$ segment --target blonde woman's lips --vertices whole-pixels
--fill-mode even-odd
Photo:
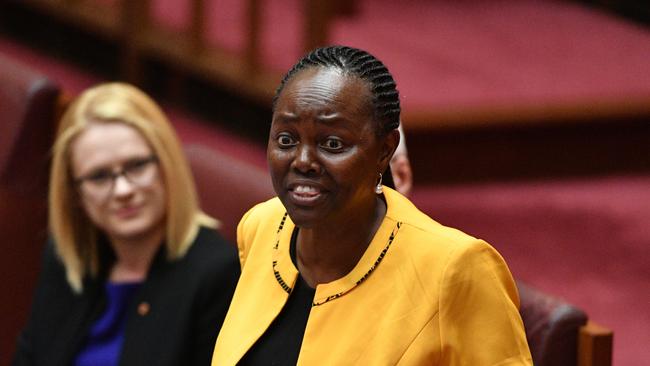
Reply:
[[[118,218],[123,219],[127,219],[138,215],[140,208],[139,206],[125,206],[115,210],[115,214]]]

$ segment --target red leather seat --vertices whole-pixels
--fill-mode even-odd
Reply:
[[[0,257],[0,275],[3,279],[3,301],[0,301],[0,315],[3,323],[0,329],[0,364],[9,364],[9,358],[14,352],[16,336],[26,320],[39,267],[41,249],[47,237],[47,186],[49,166],[49,151],[53,142],[56,110],[60,91],[58,86],[45,76],[22,65],[16,61],[0,54],[0,143],[0,226],[2,253]]]
[[[526,334],[535,366],[611,366],[612,346],[612,331],[589,324],[587,315],[584,311],[560,299],[533,288],[518,280],[517,285],[520,297],[520,311],[526,330]],[[598,344],[598,348],[593,348],[594,344]]]
[[[518,281],[518,287],[520,295],[520,312],[526,328],[526,333],[535,365],[571,366],[575,366],[577,361],[577,344],[579,328],[587,323],[587,315],[581,310],[561,300],[546,294]]]

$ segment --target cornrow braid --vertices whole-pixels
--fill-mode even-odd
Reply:
[[[328,46],[313,50],[297,62],[285,75],[276,91],[273,101],[274,110],[278,98],[288,81],[300,71],[312,67],[332,67],[337,68],[348,74],[355,75],[369,83],[372,96],[372,102],[375,119],[380,123],[381,132],[386,133],[398,128],[400,119],[400,108],[399,95],[394,79],[383,63],[371,54],[361,49],[343,46]]]

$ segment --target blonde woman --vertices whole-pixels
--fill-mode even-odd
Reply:
[[[161,109],[144,93],[132,86],[120,83],[109,83],[94,87],[81,94],[72,104],[63,117],[54,147],[49,196],[49,213],[51,240],[45,251],[43,266],[29,322],[18,342],[14,365],[196,365],[208,363],[217,334],[228,307],[239,273],[236,250],[215,231],[216,221],[200,212],[191,172],[175,133]]]

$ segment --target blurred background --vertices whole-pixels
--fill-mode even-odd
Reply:
[[[161,102],[185,144],[199,143],[265,170],[265,145],[271,114],[270,101],[282,76],[306,51],[325,44],[342,44],[366,49],[382,60],[393,74],[401,94],[404,129],[415,182],[410,198],[433,219],[486,240],[502,253],[516,278],[579,307],[594,321],[614,331],[613,365],[643,365],[650,359],[650,85],[650,4],[646,1],[521,1],[361,0],[1,0],[0,5],[0,56],[15,60],[46,76],[61,91],[45,124],[24,133],[28,148],[42,142],[42,131],[53,131],[60,111],[82,90],[101,81],[122,80],[137,84]],[[6,287],[1,305],[0,364],[8,363],[20,328],[26,320],[39,267],[40,252],[46,239],[45,212],[47,165],[30,165],[14,152],[17,166],[34,173],[21,184],[11,183],[13,169],[5,169],[0,153],[0,193],[3,259],[0,268]]]

